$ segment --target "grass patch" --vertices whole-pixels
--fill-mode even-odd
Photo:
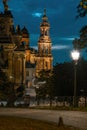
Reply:
[[[18,117],[4,116],[0,116],[0,130],[79,130],[81,129],[74,128],[67,126],[62,126],[58,127],[58,125],[54,123],[50,123],[43,121],[41,121],[33,119],[24,118]]]

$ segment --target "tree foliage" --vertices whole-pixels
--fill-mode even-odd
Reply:
[[[87,47],[87,25],[86,25],[82,27],[80,31],[80,34],[78,35],[80,35],[78,39],[76,38],[74,39],[73,44],[75,49],[79,49],[79,50],[83,49]],[[87,0],[81,0],[78,5],[77,8],[77,17],[75,18],[84,17],[87,15]]]
[[[39,98],[40,100],[43,96],[44,99],[48,94],[48,96],[50,100],[50,101],[56,97],[61,96],[73,96],[74,90],[74,63],[72,62],[68,62],[64,63],[56,64],[53,69],[53,70],[48,78],[44,79],[46,80],[46,84],[38,89],[39,90],[38,92],[40,93],[38,93],[40,97]],[[86,61],[82,58],[78,61],[77,68],[77,78],[76,76],[77,80],[77,96],[80,96],[82,94],[80,90],[85,90],[83,91],[87,92],[87,61]],[[43,75],[42,77],[44,77]],[[85,94],[86,96],[86,93]]]
[[[50,101],[50,105],[51,103],[51,102],[54,96],[54,86],[53,81],[54,83],[53,78],[52,71],[49,70],[45,71],[47,70],[42,70],[41,72],[40,70],[38,81],[43,81],[41,82],[45,81],[46,83],[41,85],[40,87],[36,89],[37,97],[37,98],[42,99],[46,99],[44,98],[49,97]]]
[[[74,64],[72,63],[65,63],[61,64],[56,64],[54,68],[54,79],[55,95],[58,96],[73,96],[74,84]],[[79,91],[83,89],[86,93],[87,91],[87,86],[86,88],[87,80],[87,61],[85,61],[85,60],[81,58],[78,63],[77,66],[77,96],[80,96],[81,95],[81,91]]]
[[[1,70],[3,69],[0,69],[0,99],[3,100],[8,100],[13,97],[14,93],[13,83],[9,81],[9,80],[6,74],[4,74],[6,73]]]
[[[53,74],[54,78],[54,82],[55,92],[55,96],[72,96],[73,95],[72,90],[73,92],[72,88],[73,90],[73,65],[70,63],[64,63],[62,64],[56,64],[54,67],[54,76]]]
[[[16,97],[18,98],[22,98],[24,94],[25,87],[24,84],[20,84],[20,85],[16,90]]]
[[[77,7],[77,14],[76,18],[81,17],[83,17],[87,15],[87,0],[80,0],[80,1]]]
[[[83,49],[87,47],[87,25],[83,27],[82,27],[80,31],[80,38],[74,40],[73,43],[75,49],[79,49],[79,50]]]

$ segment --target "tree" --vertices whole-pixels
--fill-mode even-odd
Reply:
[[[79,49],[79,50],[83,49],[87,47],[87,25],[83,27],[82,27],[80,31],[80,38],[78,39],[74,39],[73,44],[75,49]]]
[[[54,71],[53,69],[54,73],[53,71],[54,80],[55,94],[55,96],[72,96],[73,94],[73,76],[74,78],[73,73],[73,68],[74,70],[73,65],[72,63],[62,63],[60,64],[56,64],[54,67]]]
[[[55,96],[73,96],[74,82],[74,67],[73,62],[69,63],[65,63],[57,64],[54,66],[54,75],[53,73],[54,78],[54,82],[53,85],[54,83]],[[87,84],[87,61],[82,58],[80,58],[79,62],[78,60],[77,69],[77,96],[81,96],[81,91],[79,90],[85,90],[86,93],[87,91],[87,86],[86,88]]]
[[[38,81],[42,81],[40,82],[46,81],[46,83],[41,85],[40,87],[36,89],[37,97],[39,99],[43,99],[43,101],[46,97],[47,95],[49,97],[50,101],[50,107],[52,104],[52,100],[54,97],[54,87],[53,80],[52,71],[51,70],[47,70],[46,72],[46,70],[42,70],[41,72],[40,70]]]
[[[54,77],[53,72],[51,72],[49,78],[47,78],[46,83],[46,95],[48,95],[50,102],[50,106],[52,106],[52,100],[53,100],[55,96],[55,92],[54,81]]]
[[[1,100],[5,100],[9,101],[11,99],[12,100],[14,96],[14,87],[12,82],[10,82],[5,72],[4,73],[0,67],[0,98]]]
[[[77,7],[77,11],[78,15],[77,14],[76,18],[81,17],[83,17],[87,15],[87,0],[81,0]]]
[[[87,47],[87,25],[85,25],[85,26],[81,28],[80,33],[80,38],[78,39],[74,39],[73,44],[75,49],[79,49],[79,50],[83,49]],[[85,17],[87,14],[87,0],[81,0],[78,6],[77,7],[77,12],[78,14],[76,18],[83,17]]]
[[[24,84],[21,84],[16,90],[16,97],[18,98],[22,98],[24,94],[24,88],[25,90]]]
[[[43,99],[43,96],[45,99],[47,95],[50,100],[50,107],[52,104],[52,100],[56,97],[64,97],[62,96],[66,97],[66,99],[63,101],[67,100],[67,96],[68,97],[73,97],[74,83],[74,67],[73,62],[68,62],[64,63],[57,64],[53,67],[53,71],[50,72],[50,75],[46,78],[44,74],[46,74],[46,72],[42,72],[41,77],[39,77],[39,80],[42,81],[46,80],[46,84],[43,86],[39,86],[41,87],[37,88],[38,97],[39,99]],[[87,61],[86,61],[82,58],[80,58],[77,65],[77,91],[76,95],[79,96],[83,95],[82,94],[80,90],[84,90],[85,91],[83,92],[87,92],[87,86],[86,88],[87,84]],[[70,98],[70,103],[72,100],[72,98]],[[84,94],[86,97],[86,93]]]

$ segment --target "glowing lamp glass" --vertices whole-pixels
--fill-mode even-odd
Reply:
[[[71,53],[72,59],[76,61],[79,59],[80,55],[79,51],[77,50],[73,50]]]

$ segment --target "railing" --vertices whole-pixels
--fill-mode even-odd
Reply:
[[[69,107],[73,107],[74,105],[73,101],[73,97],[71,96],[58,96],[60,97],[56,97],[52,100],[48,99],[50,98],[42,99],[38,99],[34,101],[33,100],[33,105],[35,102],[35,105],[44,106],[51,106],[49,105],[53,106],[57,106],[61,107],[59,106]],[[76,107],[87,107],[87,96],[78,96],[80,97],[76,97]],[[30,105],[32,105],[32,100],[29,102],[31,102]]]
[[[48,97],[44,99],[41,99],[37,98],[36,100],[36,97],[30,97],[28,100],[27,98],[27,102],[29,100],[27,108],[28,107],[44,106],[42,107],[46,106],[50,107],[48,106],[61,107],[74,107],[73,98],[72,96],[60,96],[58,97],[53,98],[55,99],[51,99]],[[76,107],[87,107],[87,96],[79,96],[81,97],[76,97]],[[26,103],[23,99],[20,101],[15,101],[14,103],[14,107],[18,106],[21,107],[21,106],[26,107]],[[7,101],[0,101],[0,106],[3,107],[1,106],[6,107],[7,105]]]

